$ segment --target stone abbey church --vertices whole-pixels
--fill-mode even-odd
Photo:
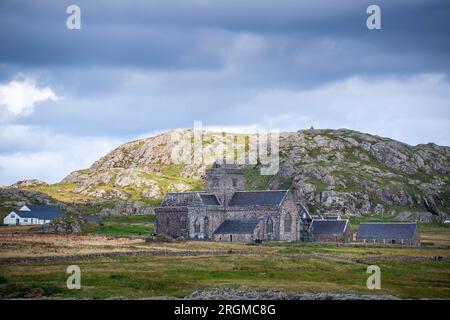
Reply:
[[[307,212],[301,213],[291,191],[287,190],[249,191],[244,191],[245,182],[244,171],[234,164],[215,164],[206,173],[206,192],[198,192],[168,193],[159,207],[155,209],[156,219],[156,233],[177,237],[182,236],[187,239],[222,241],[232,241],[281,240],[289,241],[301,240],[301,214],[305,219]]]
[[[308,241],[331,242],[349,242],[353,241],[352,229],[348,219],[341,219],[340,216],[311,217],[306,209],[295,198],[292,190],[244,191],[245,182],[244,171],[234,164],[215,164],[206,173],[206,192],[168,193],[159,208],[155,208],[156,220],[156,233],[193,240],[227,241],[231,242],[268,241]],[[420,246],[420,238],[416,223],[361,223],[356,240],[363,243],[403,244],[413,246]]]

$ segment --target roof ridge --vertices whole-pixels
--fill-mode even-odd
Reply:
[[[404,225],[408,224],[412,224],[417,225],[417,223],[415,222],[362,222],[359,224],[388,224],[392,225],[397,224],[404,224]]]
[[[228,221],[240,221],[238,222],[245,221],[260,221],[264,219],[253,218],[245,219],[241,219],[237,218],[235,219],[224,219],[223,222]]]
[[[201,192],[195,191],[187,191],[185,192],[167,192],[166,195],[173,194],[197,194]]]
[[[235,193],[245,193],[256,192],[254,193],[261,192],[287,192],[290,190],[288,189],[276,189],[274,190],[243,190],[235,191]]]

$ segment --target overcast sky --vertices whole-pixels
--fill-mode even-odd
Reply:
[[[170,129],[192,127],[195,120],[202,120],[204,127],[229,128],[242,131],[250,128],[292,131],[308,128],[347,128],[393,138],[413,145],[430,142],[450,146],[450,4],[449,0],[343,1],[317,0],[193,0],[101,1],[0,0],[0,185],[10,184],[18,180],[36,178],[55,183],[72,171],[90,166],[95,160],[123,142]],[[366,26],[368,4],[381,6],[382,30],[368,30]],[[81,7],[81,30],[68,30],[66,9],[72,3]]]

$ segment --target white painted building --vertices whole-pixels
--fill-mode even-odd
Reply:
[[[54,219],[63,215],[64,214],[57,206],[51,205],[28,205],[28,204],[17,210],[13,211],[8,214],[3,220],[3,224],[8,225],[42,225],[50,222]]]

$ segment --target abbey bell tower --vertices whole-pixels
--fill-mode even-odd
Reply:
[[[226,208],[231,198],[236,191],[243,191],[245,188],[245,183],[244,170],[239,168],[236,164],[232,163],[221,164],[219,163],[214,163],[212,168],[206,170],[206,193],[215,193],[222,205]]]

